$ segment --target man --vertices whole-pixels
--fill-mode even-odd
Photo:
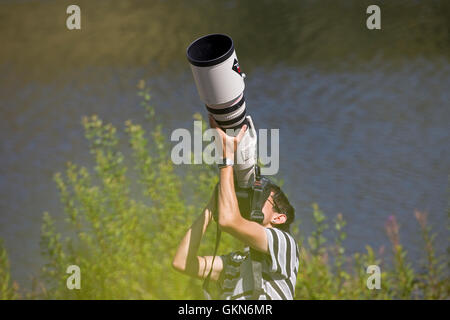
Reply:
[[[235,192],[232,161],[225,161],[231,165],[220,166],[220,181],[218,185],[218,200],[215,191],[204,211],[191,226],[180,243],[172,264],[175,269],[185,274],[203,279],[207,277],[212,266],[211,279],[217,281],[221,290],[221,299],[293,299],[295,294],[295,286],[299,263],[298,248],[296,242],[289,232],[289,226],[294,218],[294,209],[289,203],[287,198],[277,185],[269,184],[270,192],[262,208],[264,219],[260,224],[242,217]],[[217,221],[221,229],[244,243],[248,247],[242,252],[235,252],[219,257],[196,255],[202,238],[213,216],[214,210],[218,210]],[[233,160],[238,145],[248,128],[245,124],[236,137],[229,136],[219,127],[212,117],[210,117],[211,127],[216,128],[221,138],[222,147],[224,158]],[[262,271],[261,288],[254,288],[255,281],[253,277],[252,260],[260,260]],[[255,289],[259,289],[258,294],[254,295]]]

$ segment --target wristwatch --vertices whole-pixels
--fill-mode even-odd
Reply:
[[[232,159],[226,158],[222,158],[222,163],[219,163],[218,166],[219,169],[229,166],[233,166],[234,165],[234,161]]]

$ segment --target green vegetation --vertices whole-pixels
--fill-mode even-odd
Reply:
[[[69,163],[65,174],[57,173],[54,178],[59,192],[66,219],[65,238],[57,230],[55,221],[49,213],[44,213],[41,244],[42,252],[47,261],[39,278],[39,285],[24,294],[24,298],[55,299],[203,299],[201,281],[181,275],[171,268],[171,260],[178,244],[189,225],[203,209],[217,180],[216,170],[205,165],[187,166],[185,171],[177,171],[170,159],[170,147],[150,103],[150,94],[143,81],[138,85],[143,107],[151,132],[147,133],[141,125],[126,120],[125,129],[130,149],[130,160],[119,150],[117,129],[110,124],[104,124],[98,116],[85,117],[82,122],[96,164],[93,174],[85,167]],[[419,212],[415,214],[420,225],[425,246],[424,274],[416,274],[407,259],[407,254],[399,242],[399,229],[394,216],[389,219],[385,229],[392,244],[392,267],[386,267],[370,246],[365,247],[368,252],[347,256],[343,243],[346,237],[344,229],[346,224],[342,214],[338,214],[333,223],[335,234],[333,244],[329,244],[323,234],[329,227],[326,216],[314,203],[312,213],[317,228],[305,242],[296,228],[292,231],[299,242],[301,259],[296,291],[296,299],[449,299],[449,281],[444,258],[437,256],[433,248],[434,237],[426,222],[426,214]],[[17,290],[11,284],[6,253],[0,243],[0,299],[18,299]],[[67,267],[74,264],[81,268],[81,290],[67,290]],[[381,266],[381,290],[369,290],[366,285],[369,276],[366,272],[367,265]],[[208,232],[200,254],[211,254],[214,247],[215,225]],[[224,233],[219,254],[238,248],[240,244]],[[127,166],[126,161],[134,161],[134,166]]]
[[[420,274],[416,273],[407,259],[407,253],[399,242],[399,228],[394,216],[389,217],[386,227],[386,231],[392,245],[392,266],[387,266],[382,259],[377,258],[373,248],[367,245],[365,253],[357,253],[352,256],[346,256],[342,241],[347,237],[343,229],[346,223],[342,215],[338,214],[334,221],[335,235],[334,244],[326,246],[326,240],[323,236],[323,232],[328,228],[325,215],[320,211],[317,204],[313,204],[313,215],[316,226],[316,230],[309,239],[309,248],[301,245],[300,269],[296,289],[296,298],[301,299],[448,299],[450,295],[448,273],[444,273],[445,267],[444,257],[436,257],[433,246],[435,237],[426,223],[426,214],[416,211],[416,218],[420,225],[425,246],[425,259],[420,268],[425,272]],[[367,280],[370,275],[366,271],[369,265],[378,265],[381,269],[381,289],[368,290],[367,285]]]
[[[142,190],[142,194],[132,191],[131,179],[127,176],[128,171],[123,153],[119,150],[116,128],[109,124],[104,124],[97,116],[85,117],[83,121],[86,137],[90,143],[90,150],[95,159],[95,175],[89,173],[87,168],[68,163],[65,177],[59,173],[54,176],[67,217],[67,221],[74,233],[63,242],[54,227],[54,223],[49,214],[45,213],[42,234],[42,249],[49,262],[42,271],[46,280],[47,296],[51,298],[104,299],[165,299],[202,298],[202,293],[196,282],[172,270],[171,262],[178,244],[187,228],[202,210],[217,179],[211,168],[198,166],[183,175],[176,172],[170,157],[170,148],[162,132],[162,126],[155,121],[153,108],[149,104],[150,94],[141,82],[139,94],[143,99],[142,105],[145,109],[147,118],[152,128],[150,140],[142,126],[126,120],[125,131],[128,137],[132,159],[135,163],[133,174],[138,177],[138,190]],[[78,265],[82,271],[82,289],[70,291],[66,287],[67,276],[65,269],[72,264]],[[210,237],[204,247],[212,251],[214,238]],[[221,244],[223,249],[229,249],[230,236]]]
[[[16,287],[11,283],[10,272],[9,260],[5,249],[3,243],[0,238],[0,300],[8,300],[17,298]]]

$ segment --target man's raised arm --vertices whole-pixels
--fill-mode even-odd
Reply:
[[[199,216],[188,230],[180,243],[172,263],[172,266],[178,271],[185,274],[203,279],[207,277],[213,261],[213,256],[199,256],[197,255],[201,240],[206,231],[209,224],[212,219],[212,211],[216,210],[215,205],[216,198],[214,192],[210,200],[203,213]],[[217,280],[223,268],[222,260],[215,258],[214,263],[213,270],[211,274],[211,280]]]
[[[235,192],[232,166],[225,166],[220,169],[219,195],[218,204],[218,222],[220,227],[225,231],[246,244],[259,251],[267,253],[268,249],[267,238],[264,227],[257,223],[243,218],[240,213],[237,198]],[[236,137],[228,136],[223,130],[218,127],[214,119],[210,116],[210,123],[212,127],[217,129],[221,138],[223,154],[224,158],[234,160],[234,153],[239,143],[247,130],[246,124],[241,129],[239,133]]]

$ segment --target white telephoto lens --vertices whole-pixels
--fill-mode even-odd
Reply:
[[[211,34],[200,38],[191,43],[187,50],[187,57],[189,61],[200,99],[204,102],[208,111],[225,132],[229,129],[227,134],[236,135],[244,124],[248,125],[249,129],[241,142],[242,148],[237,152],[234,169],[239,186],[244,188],[250,187],[253,182],[256,162],[257,138],[251,118],[247,114],[244,92],[245,86],[244,80],[245,76],[241,71],[232,40],[229,36],[222,34]]]

